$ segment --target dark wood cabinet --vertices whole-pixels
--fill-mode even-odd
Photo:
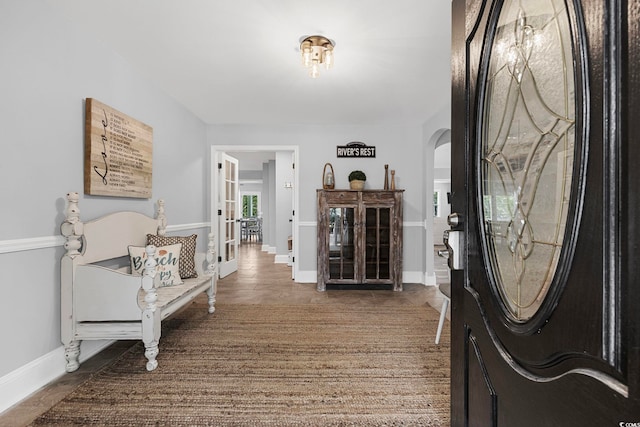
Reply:
[[[317,287],[318,291],[326,291],[326,284],[363,285],[392,285],[394,291],[402,291],[402,202],[403,190],[317,190],[318,214],[318,257],[317,266],[318,276]]]

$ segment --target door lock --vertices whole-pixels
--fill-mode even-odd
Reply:
[[[448,255],[448,265],[451,270],[462,270],[464,267],[463,260],[464,236],[463,231],[453,230],[444,230],[443,242],[447,249]],[[448,216],[448,224],[453,228],[462,224],[462,217],[456,213],[453,213]]]
[[[462,224],[462,216],[457,213],[451,213],[447,218],[447,222],[449,226],[453,228]]]

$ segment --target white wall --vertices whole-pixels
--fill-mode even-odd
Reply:
[[[3,151],[0,157],[0,249],[0,270],[2,274],[2,296],[0,303],[0,339],[3,344],[0,385],[6,385],[4,377],[29,363],[55,353],[53,371],[45,374],[58,376],[64,372],[64,359],[59,352],[59,371],[56,351],[60,349],[60,296],[59,263],[63,252],[59,227],[64,218],[65,193],[77,190],[81,195],[79,206],[82,219],[87,220],[112,211],[127,209],[153,215],[155,199],[165,198],[169,225],[208,223],[208,149],[205,145],[207,128],[200,120],[141,76],[122,59],[89,34],[79,31],[42,0],[0,2],[0,143]],[[88,97],[94,98],[153,127],[153,200],[109,197],[83,196],[84,99]],[[199,246],[204,250],[206,231],[199,229]],[[9,403],[0,390],[0,411]],[[20,390],[12,385],[10,398],[19,397]],[[36,249],[17,250],[26,242]]]

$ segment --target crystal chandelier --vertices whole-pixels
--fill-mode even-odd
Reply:
[[[334,60],[333,51],[335,43],[324,36],[315,35],[306,37],[301,41],[300,48],[303,65],[309,69],[309,75],[313,78],[317,78],[319,75],[319,68],[321,64],[324,64],[327,70],[332,68]]]

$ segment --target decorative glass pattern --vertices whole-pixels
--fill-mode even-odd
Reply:
[[[564,2],[560,0],[545,0],[530,2],[506,0],[500,13],[495,37],[491,46],[481,130],[480,159],[480,189],[484,229],[484,243],[499,294],[509,314],[517,321],[524,322],[536,314],[549,290],[558,266],[567,220],[574,158],[575,124],[575,89],[570,26]]]

